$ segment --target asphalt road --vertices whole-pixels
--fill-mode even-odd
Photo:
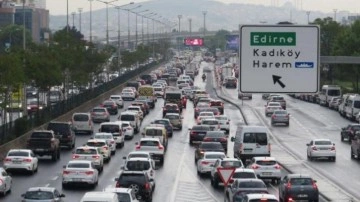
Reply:
[[[209,179],[197,176],[194,161],[194,150],[196,149],[188,144],[188,128],[195,124],[193,116],[193,104],[189,101],[186,108],[183,112],[184,119],[182,131],[176,131],[170,140],[163,167],[159,168],[156,173],[156,189],[152,200],[156,202],[171,201],[204,201],[208,202],[213,201],[223,201],[223,188],[215,189],[211,187]],[[61,159],[55,163],[49,160],[41,159],[39,167],[39,172],[32,176],[19,174],[13,175],[13,184],[12,193],[4,197],[0,197],[0,201],[7,202],[21,201],[20,195],[26,191],[29,187],[42,186],[56,187],[66,195],[65,201],[72,202],[80,201],[85,192],[95,190],[102,190],[107,187],[112,187],[115,185],[114,178],[118,176],[123,161],[122,157],[126,155],[135,148],[135,142],[140,139],[140,135],[136,135],[133,140],[126,141],[124,148],[118,149],[115,155],[109,163],[105,164],[103,173],[100,175],[99,184],[95,189],[82,188],[67,190],[62,190],[61,183],[62,166],[66,164],[71,158],[72,150],[63,150],[61,154]],[[237,124],[242,124],[243,120],[238,109],[229,104],[225,104],[225,113],[231,120],[231,131],[234,132]],[[161,118],[161,107],[164,105],[162,99],[158,99],[155,110],[153,110],[145,118],[142,124],[143,127],[150,123],[153,119]],[[206,82],[199,81],[202,78],[196,78],[195,84],[207,90],[213,98],[217,99],[213,90],[212,78],[209,74]],[[82,135],[78,135],[76,146],[81,146],[88,140],[90,136]],[[281,128],[277,129],[281,135],[291,133],[288,131],[297,125],[292,123],[289,129],[285,128]],[[260,111],[260,107],[263,106],[263,101],[255,97],[255,100],[248,103],[256,103],[255,108]],[[277,186],[268,184],[269,192],[278,196]],[[305,142],[305,140],[300,134],[301,128],[299,125],[292,133],[297,133],[298,139]],[[294,143],[295,139],[290,138],[290,143],[283,141],[290,146]],[[112,116],[111,121],[116,120],[118,116]],[[335,165],[341,165],[341,158]],[[232,151],[232,144],[229,144],[229,150]],[[98,131],[98,123],[94,129]],[[289,102],[289,106],[294,104]],[[260,118],[261,122],[265,118]],[[350,160],[350,155],[346,158]],[[315,162],[313,164],[323,164]],[[326,162],[324,166],[330,164]],[[231,152],[227,155],[232,156]],[[349,145],[343,144],[345,147]],[[353,164],[358,162],[350,162]],[[202,75],[201,70],[199,75]],[[130,103],[126,103],[125,108],[128,104]]]

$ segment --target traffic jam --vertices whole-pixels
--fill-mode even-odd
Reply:
[[[249,202],[262,201],[274,202],[281,201],[319,201],[319,190],[315,179],[310,175],[302,173],[287,173],[271,153],[271,139],[267,126],[236,124],[227,113],[227,102],[210,94],[206,87],[219,84],[225,88],[237,88],[236,72],[231,65],[212,60],[199,51],[186,51],[177,53],[173,60],[147,74],[141,75],[134,81],[128,81],[122,91],[109,97],[87,111],[73,113],[71,122],[50,122],[46,129],[36,130],[29,137],[26,148],[13,148],[7,154],[0,169],[0,191],[4,196],[1,200],[15,196],[22,201],[79,201],[83,202],[116,201],[128,202],[147,201],[171,201],[167,199],[154,199],[154,195],[165,192],[168,185],[161,185],[163,172],[171,172],[171,168],[167,169],[176,159],[167,156],[182,152],[176,150],[174,143],[180,134],[185,134],[186,142],[193,152],[194,159],[190,159],[195,165],[197,178],[208,180],[214,192],[227,202],[245,201]],[[286,109],[286,102],[284,96],[277,94],[262,95],[266,102],[264,114],[271,119],[271,125],[290,125],[290,115]],[[40,175],[48,169],[59,169],[49,163],[63,162],[63,158],[67,162],[61,167],[58,178],[60,182],[59,186],[44,186],[24,187],[21,193],[10,191],[20,184],[16,178],[26,179],[35,175]],[[325,157],[332,161],[336,160],[335,146],[329,139],[315,139],[306,146],[309,160]],[[239,93],[236,97],[252,99],[252,95]],[[213,61],[217,69],[212,70]],[[193,123],[188,124],[190,119],[194,119]],[[49,157],[45,164],[41,162]],[[109,179],[115,174],[115,178]]]

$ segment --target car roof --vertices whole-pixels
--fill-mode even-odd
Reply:
[[[77,112],[73,113],[73,117],[75,115],[86,115],[90,116],[90,113],[86,112]]]
[[[107,143],[107,141],[103,139],[90,139],[86,142],[102,142]]]
[[[243,172],[254,173],[256,172],[252,169],[248,168],[236,168],[235,171],[235,173]]]
[[[131,154],[149,154],[150,156],[150,152],[146,151],[131,151],[133,152],[129,152],[128,155]]]
[[[287,177],[290,178],[313,178],[309,176],[311,175],[307,174],[288,174]]]
[[[105,187],[104,192],[122,193],[131,193],[132,189],[130,188],[106,188]]]
[[[274,158],[276,157],[254,157],[252,158],[256,161],[262,161],[260,160],[265,161],[278,161]]]
[[[121,115],[137,115],[137,112],[131,111],[125,111],[121,112]]]
[[[271,194],[256,194],[252,193],[254,194],[247,194],[248,199],[273,199],[278,200],[277,197]]]
[[[152,159],[150,158],[138,157],[134,157],[129,159],[125,162],[132,161],[149,161]]]
[[[32,187],[27,190],[28,191],[47,191],[52,192],[56,189],[53,187]]]
[[[318,141],[328,141],[333,142],[329,139],[314,139],[311,141],[315,141],[313,142]]]
[[[100,124],[100,126],[103,125],[119,125],[121,124],[117,122],[119,121],[115,121],[113,122],[104,122]]]
[[[104,132],[96,132],[94,135],[94,137],[98,135],[104,135],[113,136],[113,134],[112,133]]]
[[[155,138],[147,137],[145,138],[141,138],[140,141],[156,141],[160,142],[159,138]]]
[[[7,152],[29,152],[30,154],[31,150],[27,149],[11,149]]]
[[[70,162],[69,160],[67,164],[74,163],[86,163],[90,164],[93,163],[89,160],[70,160]]]
[[[84,150],[88,149],[92,149],[97,150],[97,147],[89,146],[79,146],[81,147],[77,147],[76,150],[79,149],[86,149]]]
[[[166,113],[165,117],[167,115],[173,115],[180,116],[180,114],[176,113]]]
[[[209,154],[207,155],[214,154],[218,154],[225,155],[224,152],[215,152],[211,151],[207,151],[203,153],[205,154],[203,155]]]

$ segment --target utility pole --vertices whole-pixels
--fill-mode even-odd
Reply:
[[[75,25],[75,14],[77,13],[73,12],[71,13],[72,17],[72,26],[74,29]]]
[[[106,4],[106,44],[109,45],[109,22],[108,9],[108,5],[111,3],[118,1],[118,0],[107,1],[97,0],[98,1],[102,3]]]
[[[309,25],[310,22],[309,18],[310,14],[310,11],[308,11],[306,12],[307,16],[307,24]]]
[[[203,36],[205,39],[206,29],[206,19],[205,21],[206,17],[207,11],[204,11],[202,12],[204,17],[203,18]]]
[[[92,43],[92,1],[94,0],[89,0],[90,4],[90,38],[89,36],[90,40],[90,43]]]
[[[178,15],[178,28],[179,26],[178,30],[179,34],[181,32],[180,28],[181,28],[180,24],[181,26],[181,21],[182,15]]]
[[[189,20],[189,28],[190,38],[192,35],[192,19],[191,18],[187,19]]]
[[[81,19],[82,15],[81,17],[82,11],[83,9],[82,8],[78,8],[79,16],[79,30],[81,34],[82,29],[81,24],[82,26],[82,17]]]
[[[337,9],[333,9],[334,15],[334,20],[336,23],[337,19]]]

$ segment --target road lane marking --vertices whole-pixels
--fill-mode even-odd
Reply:
[[[51,184],[46,184],[45,187],[49,187],[50,185]]]
[[[58,176],[54,176],[51,180],[55,181],[56,180],[60,177]]]

